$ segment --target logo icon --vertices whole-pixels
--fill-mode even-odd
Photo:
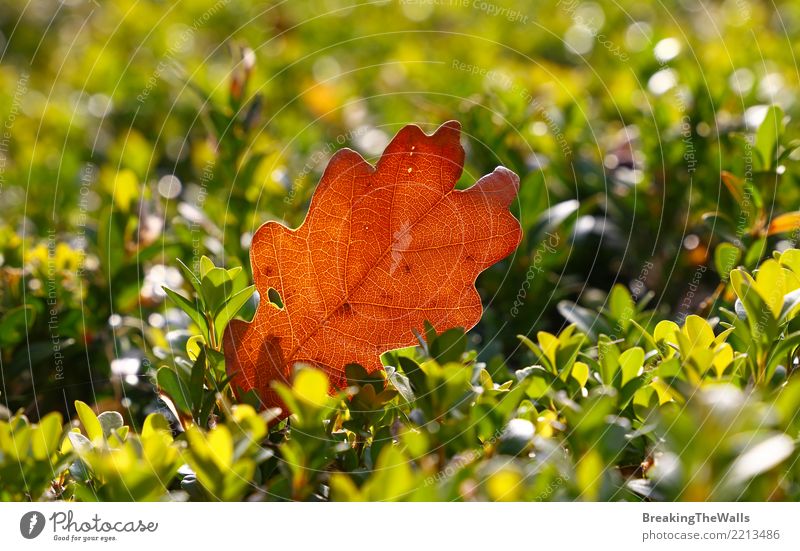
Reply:
[[[20,531],[23,537],[27,539],[33,539],[40,535],[45,526],[45,517],[41,512],[35,511],[31,511],[24,514],[20,521]]]

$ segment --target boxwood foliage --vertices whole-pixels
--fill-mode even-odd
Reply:
[[[682,324],[656,319],[621,286],[613,288],[604,310],[585,311],[556,335],[540,330],[533,339],[520,336],[530,364],[515,371],[481,362],[459,328],[438,334],[429,326],[417,346],[384,354],[385,370],[371,374],[356,364],[346,367],[348,387],[331,393],[327,374],[310,366],[297,366],[291,384],[273,384],[291,416],[274,409],[259,411],[254,395],[237,403],[220,370],[212,315],[185,344],[182,360],[160,368],[153,380],[169,408],[149,415],[135,432],[115,410],[97,413],[82,401],[75,402],[77,421],[64,427],[60,414],[52,412],[33,425],[19,412],[0,422],[0,466],[3,499],[127,500],[499,500],[797,500],[800,496],[798,453],[800,381],[797,371],[800,331],[800,250],[787,249],[762,262],[752,274],[739,267],[727,279],[736,300],[716,318],[688,315]],[[177,299],[182,308],[207,310],[205,277],[236,278],[209,263],[196,288],[197,297]],[[221,305],[243,292],[232,286]],[[613,338],[597,327],[622,327]]]

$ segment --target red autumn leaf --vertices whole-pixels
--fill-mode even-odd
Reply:
[[[393,138],[374,168],[357,153],[346,148],[333,156],[320,181],[303,224],[294,231],[274,221],[263,224],[253,236],[250,254],[255,283],[262,299],[252,323],[232,320],[224,335],[225,361],[235,389],[246,392],[254,388],[266,406],[281,405],[270,385],[273,380],[288,381],[295,363],[311,364],[326,371],[335,386],[345,385],[344,368],[348,363],[359,363],[369,372],[381,369],[380,353],[416,343],[412,329],[422,331],[426,319],[439,331],[455,327],[471,328],[481,319],[482,305],[474,284],[479,273],[510,254],[521,241],[521,227],[507,209],[518,192],[519,178],[501,166],[464,191],[453,189],[463,170],[464,152],[460,144],[460,124],[452,120],[427,137],[417,125],[406,126]],[[284,307],[280,309],[267,300],[269,288],[279,291]]]

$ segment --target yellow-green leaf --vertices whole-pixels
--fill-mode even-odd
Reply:
[[[103,432],[101,424],[98,418],[91,408],[85,403],[79,400],[75,400],[75,405],[79,418],[88,438],[93,441],[103,437]]]
[[[537,339],[540,347],[545,357],[550,361],[552,369],[555,371],[557,370],[556,359],[556,355],[559,345],[559,341],[557,337],[545,331],[539,331],[537,334]]]
[[[589,377],[590,371],[589,367],[585,362],[576,361],[573,365],[571,372],[571,376],[578,382],[581,388],[585,387]]]
[[[642,348],[635,347],[625,351],[621,354],[619,359],[623,386],[628,382],[638,376],[642,368],[645,354]]]
[[[296,376],[293,385],[293,392],[298,399],[306,404],[316,408],[320,408],[324,406],[328,398],[329,381],[325,373],[316,369],[301,369]]]

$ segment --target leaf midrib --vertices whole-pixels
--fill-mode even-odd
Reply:
[[[322,318],[317,323],[313,330],[309,331],[306,337],[298,342],[296,346],[292,348],[290,352],[287,356],[287,367],[294,362],[293,358],[302,347],[312,336],[317,334],[319,330],[348,300],[363,284],[366,280],[368,276],[383,259],[388,254],[392,251],[392,245],[393,241],[390,239],[388,248],[383,251],[373,264],[372,268],[368,269],[361,278],[349,291],[343,299]],[[451,194],[456,191],[454,182],[453,187],[441,196],[439,200],[435,202],[409,226],[409,232],[431,213],[431,211],[444,201]],[[291,326],[291,315],[287,308],[287,318]],[[346,265],[345,267],[345,278],[346,276]],[[390,224],[391,222],[391,213],[390,215]],[[467,191],[472,188],[474,184]]]

